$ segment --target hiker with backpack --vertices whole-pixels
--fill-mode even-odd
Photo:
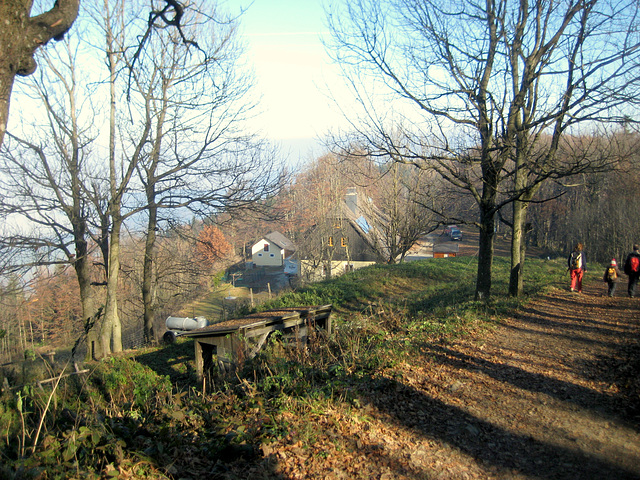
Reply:
[[[609,266],[605,270],[603,278],[603,281],[608,284],[608,296],[613,298],[618,280],[618,278],[622,275],[618,268],[616,260],[612,259]]]
[[[628,293],[629,297],[634,298],[635,294],[636,287],[640,278],[640,246],[636,243],[633,247],[633,251],[627,256],[624,267],[624,271],[628,276]]]
[[[582,243],[577,243],[568,258],[568,267],[570,274],[571,281],[570,288],[572,292],[582,293],[582,282],[584,273],[587,270],[586,257],[584,252]]]

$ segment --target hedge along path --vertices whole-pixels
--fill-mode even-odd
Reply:
[[[640,479],[640,326],[640,300],[623,297],[607,298],[604,283],[586,282],[583,295],[556,289],[537,298],[492,330],[477,337],[422,345],[422,353],[395,367],[395,375],[387,377],[363,397],[361,411],[352,418],[321,417],[311,420],[324,425],[324,432],[309,449],[283,442],[271,445],[265,455],[278,459],[276,471],[287,478],[480,479]],[[349,451],[334,451],[332,438],[347,435],[355,447]],[[627,294],[621,284],[617,295]]]

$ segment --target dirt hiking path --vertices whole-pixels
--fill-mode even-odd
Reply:
[[[605,297],[603,284],[592,280],[593,286],[586,285],[584,295],[555,290],[535,300],[494,330],[477,338],[458,340],[450,343],[424,345],[422,358],[412,358],[398,368],[397,378],[381,380],[364,398],[361,415],[367,421],[321,417],[311,419],[322,433],[313,446],[281,444],[265,454],[277,460],[275,470],[281,478],[454,479],[640,479],[640,298],[626,298],[626,284],[619,285],[618,298]],[[353,445],[350,451],[335,451],[333,437],[349,435]]]

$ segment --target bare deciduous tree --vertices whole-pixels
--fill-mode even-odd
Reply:
[[[640,43],[637,34],[638,5],[635,1],[539,2],[491,1],[480,3],[462,0],[445,3],[427,0],[402,0],[391,2],[360,0],[346,4],[343,11],[330,12],[329,21],[333,36],[333,51],[362,104],[359,120],[351,120],[355,131],[345,144],[369,145],[369,155],[396,155],[400,161],[436,171],[457,188],[465,189],[477,201],[480,233],[476,299],[490,296],[494,232],[497,211],[513,201],[526,201],[537,185],[555,177],[580,171],[583,165],[559,165],[556,155],[567,133],[578,134],[583,123],[591,129],[598,123],[620,121],[635,111]],[[545,133],[553,138],[544,155],[531,158],[527,142]],[[381,86],[398,102],[381,102],[372,95]]]
[[[254,105],[247,100],[254,81],[237,66],[242,50],[236,39],[236,22],[218,15],[215,23],[203,23],[203,18],[213,19],[215,14],[202,7],[184,13],[181,30],[159,33],[150,40],[142,54],[137,49],[133,59],[127,58],[130,71],[131,86],[127,90],[132,102],[140,105],[138,110],[148,112],[140,126],[150,123],[147,146],[143,148],[136,168],[146,201],[141,207],[147,215],[143,292],[145,336],[150,341],[154,340],[153,326],[155,289],[153,278],[154,246],[159,223],[185,211],[204,217],[243,208],[258,208],[263,201],[277,193],[283,181],[284,175],[275,151],[254,136],[243,132],[242,126]],[[197,50],[180,39],[185,33],[194,38],[200,38]]]
[[[392,162],[384,167],[384,170],[379,178],[375,180],[376,190],[372,203],[380,213],[382,217],[376,227],[381,230],[382,245],[379,246],[381,255],[386,259],[387,263],[395,263],[403,260],[411,248],[415,246],[422,237],[436,229],[439,225],[434,213],[438,208],[438,202],[434,192],[434,182],[429,181],[429,172],[423,170],[413,171],[411,167],[400,162]],[[367,202],[362,208],[367,212]]]
[[[0,163],[0,188],[8,194],[0,199],[0,215],[13,219],[14,231],[2,237],[2,248],[19,252],[21,257],[13,259],[12,268],[67,264],[73,265],[79,286],[83,320],[89,321],[95,316],[101,302],[93,284],[95,275],[92,271],[95,258],[91,251],[90,231],[92,211],[86,197],[86,187],[91,167],[89,151],[93,138],[90,126],[94,120],[90,106],[82,103],[82,94],[78,85],[74,59],[75,47],[66,41],[63,47],[42,58],[46,66],[28,92],[32,95],[31,102],[40,102],[43,116],[47,121],[25,121],[21,135],[8,133],[8,140],[3,148]]]

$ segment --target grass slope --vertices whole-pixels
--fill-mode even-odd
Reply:
[[[396,378],[398,364],[419,361],[424,346],[460,335],[473,335],[517,308],[522,300],[507,298],[508,260],[496,258],[493,297],[489,303],[473,302],[476,267],[475,259],[459,258],[374,266],[282,295],[260,308],[328,304],[335,305],[334,334],[328,339],[311,343],[306,350],[286,349],[277,341],[270,342],[255,358],[243,364],[234,378],[214,377],[204,393],[194,374],[193,343],[186,339],[168,346],[131,352],[90,366],[92,373],[86,377],[72,376],[39,389],[33,386],[3,392],[0,404],[1,456],[0,478],[282,478],[276,452],[283,444],[301,449],[317,440],[320,430],[333,432],[329,447],[333,455],[345,454],[354,448],[353,435],[344,428],[366,428],[367,398]],[[527,296],[565,282],[563,261],[530,260],[527,265]],[[205,299],[197,312],[208,313],[213,300]]]

